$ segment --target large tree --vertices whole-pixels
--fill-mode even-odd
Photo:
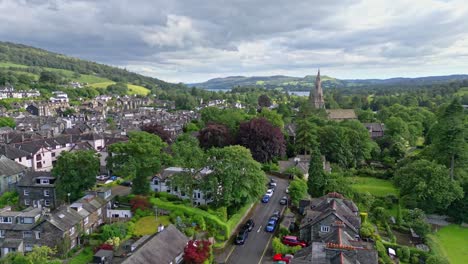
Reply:
[[[319,197],[325,194],[325,187],[327,183],[327,180],[325,172],[323,168],[323,163],[321,154],[319,149],[316,145],[312,150],[311,157],[309,167],[307,183],[308,189],[308,193],[313,197]]]
[[[280,128],[274,126],[264,118],[255,118],[247,122],[241,123],[239,131],[239,143],[243,146],[247,147],[251,152],[254,159],[260,162],[267,162],[278,157],[284,156],[286,148],[286,142]]]
[[[282,115],[278,114],[275,110],[271,110],[267,108],[262,108],[260,112],[259,112],[257,116],[263,118],[267,119],[271,124],[282,129],[284,128],[284,123]]]
[[[129,135],[129,141],[116,143],[109,146],[108,166],[115,174],[125,178],[133,179],[132,192],[135,194],[147,194],[149,191],[149,178],[160,170],[162,165],[168,163],[169,157],[163,150],[167,145],[158,136],[144,132],[131,132]]]
[[[237,133],[238,128],[240,123],[249,119],[250,117],[244,110],[240,109],[234,109],[230,108],[224,109],[220,109],[216,107],[206,107],[200,111],[202,121],[207,124],[212,123],[223,124],[227,126],[233,134]]]
[[[170,134],[167,130],[164,129],[164,126],[161,125],[156,123],[149,123],[151,124],[146,124],[141,127],[141,130],[158,136],[165,142],[169,144],[172,143],[172,138]]]
[[[233,143],[233,138],[227,126],[222,124],[210,123],[199,132],[198,139],[201,145],[204,149],[208,149],[212,147],[222,147],[227,146]]]
[[[270,107],[272,105],[272,101],[271,100],[268,96],[269,95],[263,94],[258,97],[258,105],[263,108],[264,107]]]
[[[100,164],[99,159],[95,152],[91,151],[77,151],[73,152],[62,152],[58,158],[57,162],[52,170],[52,174],[56,177],[56,185],[57,195],[63,200],[67,199],[67,194],[70,193],[70,200],[73,201],[81,197],[84,193],[84,191],[92,187],[96,182],[96,177],[99,172]]]
[[[289,195],[291,199],[292,204],[296,206],[298,206],[300,200],[306,197],[307,193],[307,184],[304,180],[300,179],[294,179],[290,184],[288,188],[289,188]]]
[[[209,159],[209,167],[212,171],[212,173],[203,178],[203,188],[207,193],[211,193],[215,205],[220,206],[225,206],[234,210],[239,208],[246,203],[254,201],[260,197],[266,190],[266,177],[264,173],[261,169],[261,165],[253,159],[249,150],[241,146],[230,146],[222,148],[213,148],[208,151]]]
[[[317,133],[318,129],[316,124],[309,119],[311,118],[306,117],[302,118],[299,118],[296,123],[296,140],[295,144],[297,150],[301,150],[305,154],[311,153],[312,149],[318,145]]]
[[[434,212],[444,210],[455,200],[462,198],[463,194],[463,190],[462,189],[457,181],[451,181],[446,167],[427,160],[419,160],[409,163],[400,168],[396,171],[394,180],[396,185],[400,187],[400,195],[408,201],[411,201],[412,205],[416,207],[421,208],[428,212]]]

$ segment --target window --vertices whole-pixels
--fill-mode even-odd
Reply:
[[[12,223],[12,217],[0,217],[0,223]]]
[[[31,244],[25,244],[25,251],[28,252],[33,250],[33,245]]]
[[[40,184],[49,184],[50,182],[50,180],[48,179],[40,179]]]
[[[39,231],[35,231],[35,235],[36,239],[40,239],[41,237],[41,232]]]
[[[34,218],[30,217],[21,217],[20,219],[20,223],[23,224],[30,224],[34,223]]]
[[[158,180],[154,180],[154,185],[159,185],[159,181]]]
[[[32,238],[32,231],[23,231],[23,238]]]
[[[198,195],[198,198],[201,198],[201,193],[199,191]]]
[[[29,190],[24,190],[23,192],[25,196],[28,196],[30,192]]]
[[[328,226],[321,226],[321,232],[325,232],[325,233],[330,231],[330,227]]]
[[[20,156],[19,161],[20,162],[22,162],[22,158]]]
[[[98,215],[100,216],[102,214],[102,210],[100,207],[97,211]]]
[[[178,192],[178,187],[176,185],[174,188],[174,192]]]
[[[50,204],[50,200],[45,200],[45,206],[50,206],[51,202]]]
[[[56,155],[57,154],[53,152],[52,154],[51,152],[51,157],[55,157]]]
[[[42,159],[42,156],[39,154],[36,155],[36,160],[39,161]]]
[[[46,197],[50,196],[50,190],[44,190],[44,196]]]
[[[37,168],[42,168],[42,163],[41,162],[37,162],[36,165]]]
[[[25,199],[24,202],[25,205],[28,206],[30,205],[30,200],[29,199]]]
[[[6,230],[0,230],[0,238],[4,238],[5,236]]]
[[[84,220],[84,225],[87,225],[89,221],[89,219],[87,216]]]
[[[73,227],[69,230],[70,236],[72,236],[75,232],[75,227]]]

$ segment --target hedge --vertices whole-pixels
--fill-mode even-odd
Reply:
[[[150,201],[152,204],[157,206],[158,208],[170,211],[178,211],[183,213],[191,217],[194,216],[201,216],[204,218],[205,222],[208,226],[213,226],[219,233],[216,237],[221,238],[222,235],[224,241],[230,236],[231,232],[230,226],[226,222],[222,221],[217,217],[203,210],[196,208],[187,206],[183,204],[176,204],[169,202],[163,201],[158,198],[151,198]]]
[[[416,255],[418,255],[424,259],[427,259],[431,254],[428,252],[423,251],[413,247],[408,247],[410,252],[411,256]],[[386,242],[387,241],[382,241],[382,244],[386,247],[384,248],[388,248],[390,247],[396,250],[400,248],[406,247],[398,244]]]

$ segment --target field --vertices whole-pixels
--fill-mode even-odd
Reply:
[[[448,257],[451,264],[464,264],[468,258],[468,228],[464,228],[457,225],[450,225],[442,228],[433,235],[431,235],[432,239],[437,245],[431,245],[432,250],[437,254]]]
[[[150,93],[149,89],[146,88],[141,86],[130,84],[128,84],[129,92],[130,90],[129,94],[147,95]],[[115,82],[110,81],[106,81],[104,82],[93,83],[89,86],[96,88],[105,88],[110,85],[115,84]]]
[[[391,181],[387,180],[380,179],[368,177],[351,177],[352,186],[351,187],[357,191],[362,193],[367,192],[375,196],[385,196],[390,194],[398,196],[400,191],[396,188]]]
[[[134,235],[138,236],[149,235],[156,233],[158,228],[159,224],[164,224],[162,225],[167,226],[171,223],[168,216],[158,216],[156,221],[156,216],[148,216],[140,219],[135,223],[135,228]]]

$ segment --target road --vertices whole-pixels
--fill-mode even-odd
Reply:
[[[227,257],[226,264],[255,264],[263,262],[265,259],[263,258],[273,236],[273,233],[264,232],[264,228],[268,220],[275,210],[281,210],[284,206],[280,205],[279,202],[282,197],[286,195],[285,191],[289,182],[286,179],[274,178],[277,183],[277,187],[271,199],[268,203],[264,204],[260,202],[256,207],[252,215],[255,225],[254,229],[250,232],[245,244],[237,246],[233,245],[228,249],[230,253]]]

